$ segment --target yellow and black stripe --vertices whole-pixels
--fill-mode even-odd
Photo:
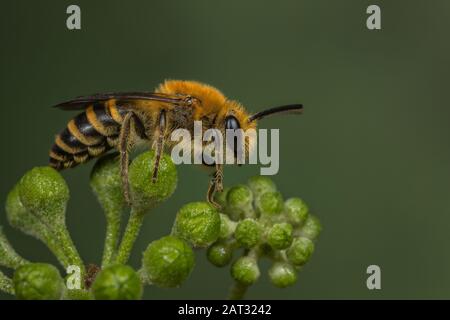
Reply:
[[[50,151],[50,165],[56,169],[60,170],[73,167],[79,164],[101,155],[117,145],[118,138],[124,115],[127,111],[124,108],[116,106],[115,101],[113,99],[103,102],[97,102],[87,107],[85,111],[69,121],[65,129],[56,137],[55,142]]]

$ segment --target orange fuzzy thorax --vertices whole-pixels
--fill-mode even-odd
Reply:
[[[157,92],[173,95],[181,94],[185,95],[189,95],[200,100],[200,105],[194,106],[194,120],[201,120],[205,118],[215,119],[216,128],[224,132],[225,118],[230,115],[234,116],[238,120],[241,129],[245,131],[249,129],[256,129],[256,121],[248,122],[249,116],[243,106],[238,102],[234,100],[230,100],[225,97],[222,92],[212,86],[195,81],[171,80],[167,80],[156,89]],[[245,140],[245,151],[247,156],[253,151],[256,141],[252,136]]]
[[[173,95],[180,94],[189,95],[198,99],[201,101],[201,106],[196,108],[196,110],[194,114],[195,120],[200,120],[204,117],[217,117],[217,123],[222,123],[226,116],[233,115],[239,122],[243,131],[251,128],[256,129],[256,121],[248,122],[249,115],[241,104],[236,101],[227,99],[222,92],[212,86],[195,81],[173,80],[167,80],[156,89],[157,92]]]

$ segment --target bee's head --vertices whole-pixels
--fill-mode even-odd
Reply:
[[[244,148],[242,151],[247,159],[254,147],[256,142],[256,121],[248,121],[249,115],[242,105],[236,101],[231,100],[227,100],[221,110],[216,121],[217,127],[224,133],[225,143],[226,143],[225,147],[229,147],[233,149],[225,151],[232,151],[236,159],[238,156],[238,138],[233,138],[233,147],[227,138],[227,134],[234,133],[244,140],[240,140]]]
[[[193,120],[201,120],[204,130],[212,128],[222,131],[225,143],[229,142],[225,139],[227,130],[232,131],[240,130],[245,134],[244,139],[245,156],[248,157],[254,146],[256,141],[256,131],[257,121],[267,116],[280,113],[301,113],[302,109],[302,105],[292,105],[270,108],[260,112],[250,115],[240,103],[236,101],[227,99],[219,90],[209,85],[195,81],[171,80],[167,80],[157,88],[157,92],[175,95],[189,95],[195,98],[197,102],[193,107]],[[237,152],[236,143],[234,143],[234,156],[237,157]],[[254,130],[254,135],[250,134]]]
[[[297,114],[301,114],[303,110],[303,106],[299,104],[282,106],[270,108],[251,115],[249,115],[245,109],[237,101],[226,101],[226,106],[222,110],[222,117],[220,117],[221,124],[217,125],[222,127],[225,132],[228,130],[238,130],[242,129],[245,141],[245,154],[247,158],[255,146],[256,131],[257,121],[265,117],[276,114],[284,113]],[[234,145],[234,156],[237,157],[236,139]],[[254,133],[251,132],[253,129]]]

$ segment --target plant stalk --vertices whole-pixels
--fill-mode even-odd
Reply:
[[[103,254],[102,263],[102,268],[103,268],[112,263],[117,249],[120,234],[121,214],[122,208],[112,208],[106,215],[107,219],[106,234]]]
[[[0,271],[0,291],[3,291],[9,294],[14,295],[14,287],[11,279],[5,275]]]
[[[140,230],[144,219],[145,214],[136,210],[132,209],[130,215],[122,240],[119,247],[117,255],[115,259],[115,263],[126,264],[130,256],[131,252]]]
[[[240,300],[244,299],[244,297],[247,291],[248,287],[248,286],[236,281],[235,281],[230,290],[228,297],[229,300]]]

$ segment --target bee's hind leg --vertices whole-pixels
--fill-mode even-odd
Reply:
[[[158,173],[159,166],[161,157],[163,153],[165,135],[166,123],[166,117],[165,110],[161,110],[158,121],[158,124],[155,135],[156,138],[155,143],[155,158],[153,171],[152,178],[152,183],[155,183],[157,181]]]
[[[129,150],[131,147],[131,134],[134,117],[133,113],[129,111],[125,116],[123,120],[119,137],[119,143],[118,147],[120,155],[120,169],[122,184],[124,198],[128,205],[131,205],[130,192],[128,175],[129,157]]]

